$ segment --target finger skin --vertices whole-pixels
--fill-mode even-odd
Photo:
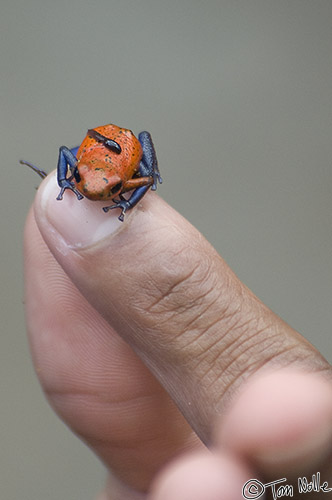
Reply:
[[[285,369],[254,377],[244,385],[237,398],[233,401],[225,415],[217,420],[213,437],[212,453],[202,452],[186,454],[170,463],[155,479],[152,486],[149,500],[218,500],[222,498],[233,499],[242,498],[246,484],[261,484],[258,490],[246,490],[247,498],[260,498],[265,488],[266,498],[290,496],[295,500],[300,500],[304,495],[299,486],[299,477],[304,485],[310,483],[316,476],[316,482],[325,490],[306,492],[305,497],[311,500],[325,498],[332,487],[332,387],[326,380],[316,375]],[[279,486],[293,488],[291,496],[278,491]],[[278,482],[274,496],[270,482]]]
[[[146,490],[152,478],[165,462],[181,451],[199,447],[199,441],[168,395],[132,350],[116,333],[80,293],[56,261],[41,237],[31,211],[26,223],[25,242],[25,293],[26,315],[30,344],[36,371],[48,400],[54,409],[76,434],[88,444],[121,481],[139,490]],[[123,497],[129,500],[132,494],[127,492]],[[122,498],[122,489],[116,499]],[[114,483],[112,483],[112,498],[114,491]],[[133,498],[139,498],[138,492]]]
[[[101,219],[99,203],[79,204],[69,195],[61,203],[55,202],[56,192],[47,186],[47,203],[45,203],[45,181],[33,206],[38,229],[31,214],[26,229],[27,316],[36,367],[50,401],[62,417],[126,483],[141,490],[145,490],[158,469],[175,454],[186,448],[199,446],[190,426],[209,444],[215,418],[225,412],[245,381],[253,374],[262,374],[273,367],[294,366],[331,378],[330,366],[309,343],[271,312],[241,283],[211,246],[195,229],[157,196],[149,195],[126,218],[125,223],[110,230],[112,218]],[[176,405],[189,421],[189,427],[178,412]],[[177,405],[171,403],[168,392]],[[156,378],[167,391],[162,390]]]
[[[244,459],[265,477],[266,482],[275,480],[285,476],[289,481],[306,475],[311,480],[311,476],[319,471],[323,481],[329,481],[332,489],[332,384],[316,374],[306,373],[285,369],[252,378],[242,389],[222,419],[217,422],[214,438],[218,447]]]
[[[113,219],[106,219],[97,202],[78,201],[72,196],[68,196],[60,203],[55,200],[57,186],[49,180],[42,184],[34,204],[35,217],[42,236],[60,265],[88,301],[106,320],[109,325],[129,344],[162,384],[200,437],[206,444],[210,441],[212,422],[222,412],[241,385],[250,375],[271,367],[296,365],[310,371],[318,371],[331,378],[330,366],[313,347],[258,300],[238,279],[224,261],[198,231],[156,195],[150,193],[110,235],[103,233],[102,239],[96,240],[96,226],[110,223]],[[89,217],[93,217],[93,223],[89,224]]]
[[[98,494],[94,500],[147,500],[147,494],[133,489],[126,484],[121,481],[113,474],[109,474],[107,480],[105,489]]]
[[[233,500],[237,500],[241,497],[242,487],[253,475],[249,468],[245,467],[241,462],[230,455],[223,455],[222,453],[198,452],[182,456],[168,465],[153,484],[148,500],[218,500],[222,499]]]

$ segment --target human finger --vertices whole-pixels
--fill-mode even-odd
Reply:
[[[269,480],[274,480],[280,477],[294,478],[307,475],[309,477],[318,471],[326,475],[326,480],[332,478],[332,384],[325,379],[315,374],[287,369],[282,369],[252,378],[242,389],[216,427],[215,438],[220,449],[227,449],[249,463]]]
[[[118,500],[122,497],[127,500],[140,496],[134,490],[145,490],[156,472],[177,453],[199,446],[199,441],[166,392],[129,346],[117,334],[76,288],[50,252],[40,234],[31,211],[26,223],[25,240],[25,306],[30,345],[37,374],[46,395],[53,408],[73,431],[89,445],[118,479],[112,481],[112,491]]]
[[[166,389],[197,433],[205,442],[209,442],[214,417],[225,410],[228,401],[250,375],[272,366],[286,366],[295,365],[309,371],[319,371],[327,377],[331,376],[329,365],[311,345],[258,300],[237,278],[224,261],[198,231],[156,195],[150,194],[127,215],[124,223],[120,223],[115,216],[103,214],[99,202],[79,201],[70,192],[61,203],[55,200],[57,192],[55,177],[50,176],[38,192],[34,206],[34,211],[39,230],[51,251],[65,272],[89,302],[134,350]]]
[[[228,500],[237,500],[241,497],[241,493],[243,486],[252,476],[250,469],[245,464],[235,457],[229,454],[219,454],[207,451],[195,452],[197,453],[186,454],[171,462],[160,474],[154,482],[150,493],[149,500],[218,500],[224,498]]]

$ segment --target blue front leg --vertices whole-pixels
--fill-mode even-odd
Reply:
[[[143,197],[149,189],[156,190],[157,186],[157,182],[162,183],[162,179],[159,171],[156,154],[150,133],[146,131],[144,131],[139,134],[138,138],[141,144],[143,150],[143,154],[139,169],[139,175],[142,177],[151,177],[151,184],[135,189],[129,199],[127,200],[120,195],[120,201],[118,201],[113,205],[109,207],[105,207],[102,209],[106,212],[111,209],[118,208],[122,208],[122,212],[118,218],[120,221],[124,221],[124,216],[126,211],[134,207]]]
[[[79,200],[83,198],[83,196],[75,187],[73,182],[71,181],[76,172],[75,171],[77,163],[76,157],[70,149],[65,146],[61,146],[59,150],[59,154],[57,170],[57,178],[58,184],[60,188],[60,192],[56,200],[63,200],[63,194],[66,189],[69,189],[74,192]],[[68,165],[72,175],[69,177],[67,177],[68,171]]]

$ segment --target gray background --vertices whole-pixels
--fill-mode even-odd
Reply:
[[[243,281],[276,312],[307,337],[331,360],[332,278],[332,4],[331,0],[225,1],[170,0],[166,1],[64,0],[2,0],[0,10],[1,91],[0,136],[2,158],[1,175],[1,341],[0,497],[7,500],[90,499],[103,482],[104,470],[89,450],[75,438],[50,410],[43,397],[31,364],[25,334],[23,306],[21,241],[25,215],[33,198],[38,179],[18,164],[18,159],[25,158],[47,170],[55,168],[59,145],[75,146],[83,139],[86,129],[110,122],[140,131],[147,128],[153,135],[164,180],[159,193],[193,223],[216,247]]]

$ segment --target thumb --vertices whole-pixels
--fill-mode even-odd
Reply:
[[[102,204],[86,200],[78,201],[72,193],[67,193],[62,202],[56,201],[58,189],[54,175],[48,177],[39,190],[34,205],[35,216],[40,232],[54,256],[81,293],[135,351],[166,389],[197,433],[205,442],[209,441],[211,428],[216,415],[223,411],[224,405],[248,376],[266,368],[295,365],[310,371],[326,371],[330,377],[328,363],[310,344],[259,301],[237,278],[224,261],[198,231],[156,195],[149,193],[139,205],[127,215],[123,223],[118,222],[117,214],[106,214],[101,210]]]

